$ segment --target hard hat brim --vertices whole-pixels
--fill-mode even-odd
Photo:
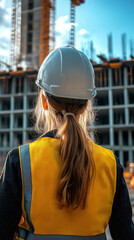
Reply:
[[[86,91],[87,96],[81,96],[83,95],[75,96],[71,96],[67,95],[67,96],[61,94],[61,87],[57,85],[58,86],[54,86],[54,84],[51,88],[51,90],[48,89],[44,87],[41,83],[42,82],[38,80],[34,81],[36,82],[36,84],[46,92],[54,96],[61,98],[76,99],[88,100],[93,98],[95,97],[97,93],[96,88],[93,89],[95,90],[91,89],[87,89],[87,93]],[[52,90],[54,87],[54,93]],[[59,95],[58,93],[59,91]]]

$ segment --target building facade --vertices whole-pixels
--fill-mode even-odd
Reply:
[[[122,165],[126,167],[128,162],[134,162],[134,60],[122,62],[114,59],[113,61],[107,62],[100,64],[94,64],[95,75],[97,91],[97,95],[93,101],[93,107],[96,117],[94,124],[91,128],[95,128],[95,141],[101,145],[111,149],[120,159]],[[34,131],[34,123],[32,119],[32,111],[35,105],[38,88],[35,85],[35,80],[37,76],[37,70],[27,70],[29,71],[4,72],[0,72],[0,170],[1,170],[5,160],[7,152],[11,149],[26,142],[27,141],[36,139],[37,135]]]
[[[121,162],[123,166],[127,167],[127,162],[134,162],[134,61],[126,61],[122,62],[118,59],[114,59],[109,62],[105,62],[100,65],[94,65],[96,82],[97,91],[97,95],[94,101],[94,108],[96,115],[95,127],[96,129],[96,141],[100,144],[105,146],[109,148],[119,157]]]
[[[39,62],[40,52],[40,35],[41,15],[41,0],[35,0],[37,1],[29,0],[25,0],[20,4],[22,4],[21,9],[21,48],[20,53],[21,51],[20,58],[21,59],[19,59],[22,66],[28,65],[30,68],[37,69],[39,66],[40,60]]]
[[[3,72],[0,73],[0,171],[4,163],[7,152],[11,149],[26,142],[27,140],[35,138],[35,133],[32,129],[33,123],[31,119],[31,115],[32,115],[31,111],[34,106],[37,93],[37,89],[35,85],[35,80],[37,75],[37,71],[27,71],[7,72],[9,73]]]

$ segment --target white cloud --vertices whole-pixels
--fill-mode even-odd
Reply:
[[[1,28],[1,27],[10,28],[11,24],[11,14],[9,13],[9,9],[7,12],[7,9],[0,6],[0,30]]]
[[[6,9],[7,13],[5,16],[5,18],[9,23],[10,21],[10,26],[11,24],[11,10],[12,9],[8,8]]]
[[[56,32],[57,32],[63,35],[65,35],[67,30],[68,31],[69,31],[71,26],[70,27],[70,23],[68,21],[69,17],[67,16],[62,16],[58,18],[56,22],[56,28],[55,26]]]
[[[90,33],[85,29],[81,29],[80,31],[79,29],[78,35],[82,38],[88,40],[90,36]]]
[[[0,3],[0,7],[4,8],[5,2],[5,0],[1,0]]]
[[[78,33],[80,35],[82,35],[88,32],[87,31],[86,29],[81,29]]]
[[[67,45],[69,42],[69,34],[71,27],[71,23],[69,21],[69,17],[67,14],[66,16],[62,16],[57,19],[55,28],[56,32],[56,47],[61,47],[59,46]],[[73,24],[77,27],[78,25],[77,23]]]
[[[10,30],[9,28],[1,27],[0,32],[0,38],[5,37],[8,39],[10,39],[10,33],[11,35]]]
[[[11,32],[10,34],[11,18],[11,10],[10,8],[6,8],[5,5],[5,0],[0,0],[0,59],[4,61],[7,61],[9,57],[10,53],[10,40]]]
[[[0,59],[1,57],[2,56],[9,57],[10,53],[10,52],[8,49],[4,49],[0,48]]]
[[[8,8],[6,9],[9,14],[11,14],[12,10],[11,8]]]

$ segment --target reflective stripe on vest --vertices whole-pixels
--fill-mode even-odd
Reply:
[[[26,230],[20,229],[19,234],[19,239],[30,240],[106,240],[106,236],[105,233],[99,234],[100,235],[90,236],[79,236],[63,235],[45,235],[47,234],[43,235],[35,234],[28,232],[27,231],[27,235],[25,231]]]
[[[26,239],[26,234],[27,236],[28,231],[22,228],[18,228],[18,239],[21,240],[21,239],[24,240]]]
[[[31,173],[30,157],[29,150],[29,144],[24,145],[20,146],[21,161],[22,173],[23,179],[24,195],[24,207],[27,214],[27,218],[30,228],[30,230],[33,230],[33,226],[31,221],[30,214],[31,199],[32,195],[32,190]]]
[[[106,236],[105,233],[93,236],[81,236],[65,235],[41,235],[29,233],[28,234],[25,239],[26,240],[106,240]]]

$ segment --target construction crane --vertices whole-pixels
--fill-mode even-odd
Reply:
[[[40,34],[40,66],[47,55],[48,55],[50,51],[54,49],[55,45],[55,7],[56,3],[55,0],[42,0],[41,5],[41,17]]]
[[[50,51],[54,49],[55,45],[55,12],[56,0],[42,0],[41,5],[41,18],[40,37],[40,66],[47,55],[48,55]],[[70,0],[71,5],[70,18],[71,27],[70,34],[70,39],[69,44],[74,46],[75,38],[75,6],[78,6],[84,3],[86,1],[82,0]]]
[[[70,36],[70,40],[69,44],[73,46],[75,45],[75,6],[78,6],[84,3],[86,1],[82,0],[70,0],[71,5],[70,20],[71,25]]]

